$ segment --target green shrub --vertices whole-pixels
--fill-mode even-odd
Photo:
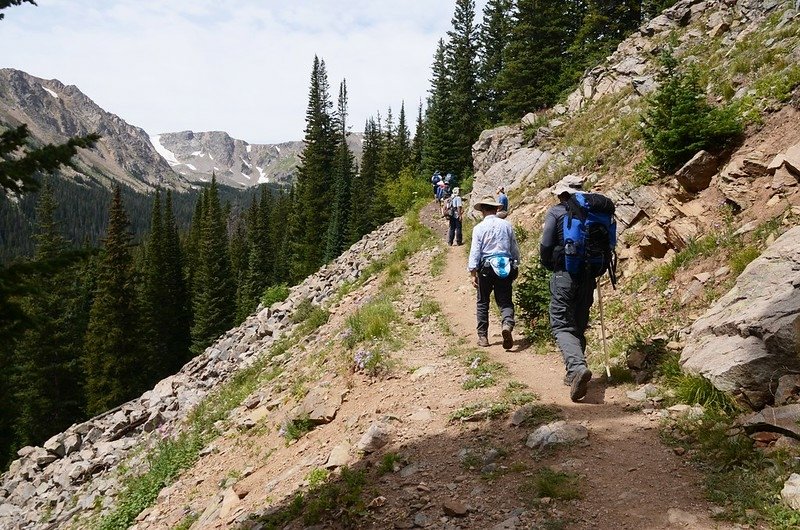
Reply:
[[[279,434],[283,436],[286,440],[288,442],[300,439],[303,436],[314,429],[315,425],[308,417],[306,414],[299,417],[285,422],[279,430]]]
[[[572,500],[582,498],[578,486],[578,479],[575,475],[555,471],[549,468],[542,468],[537,472],[535,476],[523,483],[520,488],[521,493],[526,497],[529,503],[534,503],[539,499],[546,498],[568,500]]]
[[[413,174],[411,170],[406,168],[399,173],[396,179],[390,179],[385,185],[385,190],[388,201],[397,216],[402,215],[412,208],[418,200],[429,196],[431,192],[430,186],[427,180]]]
[[[266,307],[268,307],[275,303],[285,301],[290,292],[289,287],[285,284],[278,284],[267,288],[264,292],[261,298],[261,304]]]
[[[181,434],[175,439],[166,439],[160,442],[155,451],[147,457],[149,468],[147,472],[141,475],[129,478],[124,483],[124,489],[119,495],[115,509],[101,520],[98,526],[98,530],[116,530],[120,528],[128,528],[142,510],[153,504],[162,488],[172,483],[182,470],[191,467],[198,458],[198,454],[205,442],[205,438],[203,434],[196,430],[191,432]]]
[[[351,348],[357,344],[370,340],[389,337],[391,332],[391,325],[398,317],[397,313],[392,304],[391,300],[385,297],[380,297],[365,305],[347,318],[347,325],[350,332],[344,342],[346,346]]]
[[[522,270],[515,287],[515,299],[519,317],[523,324],[526,337],[535,342],[548,340],[550,336],[549,313],[549,306],[550,296],[549,285],[550,273],[538,263]]]
[[[748,264],[760,256],[761,252],[756,248],[751,246],[747,246],[733,254],[730,258],[729,263],[731,269],[734,276],[741,274]]]
[[[743,133],[743,127],[733,107],[715,108],[707,103],[705,94],[699,84],[698,73],[695,69],[680,70],[677,59],[673,56],[671,50],[667,48],[662,55],[662,72],[660,76],[660,87],[649,100],[643,123],[643,134],[645,142],[655,165],[665,172],[673,172],[679,168],[701,149],[719,151]]]

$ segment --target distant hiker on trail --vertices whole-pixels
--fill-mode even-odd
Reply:
[[[446,212],[445,209],[446,204],[445,199],[446,199],[447,191],[446,186],[443,181],[439,181],[437,185],[436,192],[436,199],[439,205],[441,217],[445,217]]]
[[[495,300],[500,310],[502,321],[503,348],[507,350],[513,348],[514,309],[512,295],[512,282],[517,278],[520,253],[511,224],[495,215],[500,205],[493,197],[486,197],[474,205],[474,209],[482,213],[483,220],[474,227],[468,263],[468,270],[472,277],[473,286],[477,288],[477,323],[478,345],[485,347],[489,346],[488,336],[490,295],[494,290]]]
[[[453,191],[448,203],[448,218],[449,222],[448,245],[452,246],[455,240],[456,245],[459,246],[463,245],[462,236],[463,201],[460,195],[460,190],[457,186]]]
[[[433,193],[434,197],[438,199],[437,192],[439,183],[442,182],[442,178],[439,171],[437,169],[433,174],[431,178],[431,182],[433,189]]]
[[[507,195],[505,194],[504,187],[500,186],[497,191],[497,202],[501,204],[500,208],[497,215],[499,218],[504,219],[507,217],[509,209],[509,201]]]
[[[555,185],[553,192],[561,201],[546,212],[540,250],[540,259],[543,266],[553,272],[550,282],[551,298],[549,312],[552,333],[563,355],[566,371],[564,382],[570,386],[570,396],[573,402],[582,399],[587,393],[588,384],[592,377],[585,358],[586,340],[585,336],[597,278],[608,269],[614,282],[612,253],[616,238],[616,226],[613,222],[614,203],[602,195],[582,192],[583,178],[569,174]],[[607,225],[596,228],[601,232],[605,231],[604,242],[596,245],[595,225],[601,224],[600,219]],[[600,247],[599,254],[594,251],[595,247]],[[591,212],[587,218],[586,212]]]

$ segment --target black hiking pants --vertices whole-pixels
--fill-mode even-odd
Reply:
[[[595,278],[587,275],[583,277],[573,276],[565,271],[555,271],[552,275],[550,282],[551,299],[549,313],[552,333],[562,353],[568,376],[572,376],[577,370],[587,365],[585,357],[586,341],[585,332],[588,326],[590,310],[593,303],[593,295],[596,284]]]
[[[478,273],[477,304],[476,310],[477,316],[477,336],[488,336],[489,320],[489,308],[491,292],[494,291],[495,300],[500,311],[502,324],[508,324],[513,328],[515,323],[514,316],[514,309],[512,293],[512,284],[517,275],[517,269],[513,268],[511,273],[507,278],[499,279],[489,265],[485,265]]]
[[[452,245],[455,239],[456,245],[462,245],[462,220],[457,217],[452,217],[452,215],[449,219],[449,224],[448,245]]]

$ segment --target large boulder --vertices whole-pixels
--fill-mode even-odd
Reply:
[[[681,356],[681,364],[688,371],[702,374],[718,388],[738,395],[753,408],[758,409],[771,402],[781,375],[800,370],[800,227],[794,227],[779,238],[758,258],[749,264],[739,277],[734,287],[707,311],[705,315],[693,324],[689,338]]]
[[[719,161],[715,156],[702,149],[690,160],[675,173],[676,178],[680,185],[689,193],[696,193],[708,188],[713,176],[715,175],[719,166]]]

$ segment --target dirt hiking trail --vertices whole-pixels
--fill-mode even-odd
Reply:
[[[500,324],[495,313],[490,310],[489,348],[483,349],[492,359],[506,366],[509,379],[527,384],[539,397],[538,403],[558,406],[567,422],[581,424],[589,429],[589,441],[582,446],[563,448],[538,460],[533,467],[549,466],[554,469],[579,475],[582,498],[570,502],[565,514],[570,521],[561,528],[655,529],[678,528],[707,529],[735,528],[711,519],[712,505],[703,498],[700,473],[659,440],[658,419],[629,409],[624,387],[607,386],[596,372],[582,403],[573,403],[569,397],[569,388],[563,384],[564,369],[560,354],[554,345],[545,355],[535,353],[524,345],[519,329],[515,333],[515,346],[508,352],[501,347]],[[467,337],[469,345],[476,345],[475,293],[466,268],[466,257],[470,242],[465,239],[464,246],[447,247],[445,272],[431,284],[431,294],[439,303],[456,337]],[[446,240],[447,226],[444,219],[438,218],[435,208],[429,207],[422,211],[422,221]],[[520,428],[517,444],[528,451],[524,444],[530,429]]]

